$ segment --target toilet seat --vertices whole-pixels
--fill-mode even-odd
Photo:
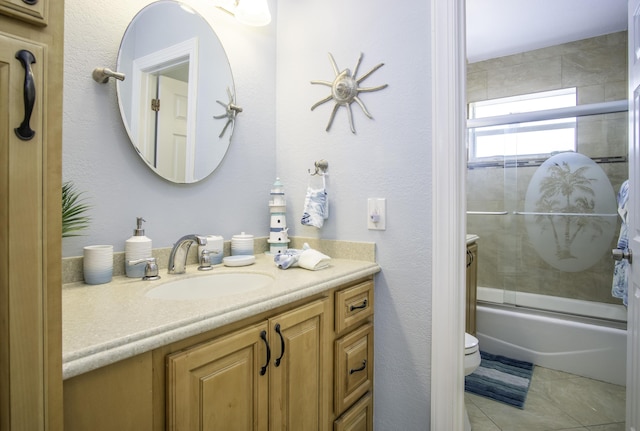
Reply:
[[[465,333],[465,356],[473,354],[478,351],[479,346],[479,342],[477,338],[467,333]]]

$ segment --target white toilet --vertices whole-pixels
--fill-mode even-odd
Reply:
[[[477,369],[481,362],[481,359],[479,349],[479,342],[477,338],[465,332],[465,356],[464,360],[465,376],[466,376],[472,373]],[[465,431],[471,431],[471,426],[469,420],[467,411],[465,405]]]

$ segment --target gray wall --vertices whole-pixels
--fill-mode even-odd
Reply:
[[[430,2],[410,0],[397,9],[384,2],[323,0],[289,0],[269,1],[274,20],[267,28],[249,28],[238,24],[204,0],[188,1],[207,16],[225,47],[234,73],[238,102],[242,107],[230,149],[220,167],[206,180],[194,185],[175,185],[156,177],[138,157],[129,142],[118,114],[114,83],[100,85],[90,78],[94,67],[114,68],[120,39],[129,21],[149,0],[115,0],[105,3],[66,0],[63,180],[73,180],[92,202],[92,224],[87,236],[63,240],[63,256],[78,256],[85,244],[112,243],[116,251],[123,250],[125,240],[131,235],[137,215],[147,218],[147,235],[153,239],[153,247],[169,247],[180,235],[191,232],[221,234],[227,239],[241,231],[267,237],[269,229],[268,198],[272,183],[278,175],[285,186],[290,235],[375,242],[382,273],[376,278],[375,394],[375,429],[426,429],[430,420],[430,340],[431,276],[430,267],[431,221]],[[359,53],[365,53],[358,77],[382,61],[385,65],[360,84],[364,86],[389,85],[385,90],[360,95],[375,120],[367,119],[357,104],[352,106],[357,135],[350,132],[344,107],[338,111],[331,131],[326,133],[332,102],[310,111],[312,104],[328,95],[328,87],[311,85],[309,80],[333,80],[333,72],[326,53],[332,52],[340,69],[353,68]],[[305,190],[310,180],[307,170],[321,157],[329,161],[330,218],[321,231],[299,225]],[[387,198],[387,231],[367,231],[366,197]]]

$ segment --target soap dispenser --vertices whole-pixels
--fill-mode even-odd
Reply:
[[[152,240],[146,236],[142,224],[145,220],[141,217],[137,217],[137,226],[134,230],[133,236],[125,241],[125,272],[127,277],[143,278],[144,274],[144,265],[132,265],[128,263],[133,260],[144,259],[152,257]]]

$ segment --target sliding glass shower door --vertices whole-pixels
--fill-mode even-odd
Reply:
[[[617,208],[616,194],[627,176],[627,113],[602,105],[611,112],[598,114],[578,109],[575,115],[541,119],[511,121],[501,125],[500,113],[494,115],[494,124],[469,128],[469,160],[467,174],[467,232],[479,236],[478,273],[479,299],[581,315],[591,315],[594,304],[620,304],[620,300],[611,296],[611,285],[614,265],[610,250],[616,246],[620,223]],[[598,317],[619,319],[625,313]]]

